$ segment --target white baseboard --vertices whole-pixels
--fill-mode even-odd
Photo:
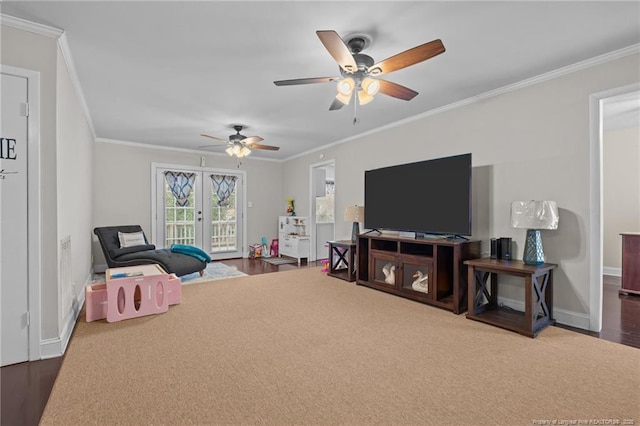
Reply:
[[[622,273],[621,268],[603,267],[603,274],[606,275],[618,277],[622,277]]]
[[[589,331],[589,315],[585,313],[579,313],[562,309],[554,308],[553,309],[553,317],[556,321],[556,323],[581,329]],[[525,311],[525,302],[498,297],[498,303],[518,311],[523,312]]]
[[[85,287],[91,284],[93,272],[90,272],[85,281],[85,284],[80,291],[74,298],[72,302],[72,307],[70,312],[66,317],[59,337],[43,340],[40,343],[40,349],[41,359],[47,359],[62,356],[65,352],[69,342],[76,323],[85,301]]]

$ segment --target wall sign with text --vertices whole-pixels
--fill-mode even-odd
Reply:
[[[12,160],[17,160],[18,156],[17,142],[15,138],[0,138],[0,160]],[[0,181],[4,180],[7,176],[12,174],[16,174],[19,172],[5,169],[4,166],[4,161],[3,161],[3,165],[0,169]]]

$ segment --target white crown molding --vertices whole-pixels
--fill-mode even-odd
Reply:
[[[95,130],[89,108],[87,104],[85,96],[78,77],[74,61],[67,40],[66,34],[62,33],[58,39],[58,45],[64,60],[73,86],[75,90],[82,110],[93,137],[95,141],[96,137]]]
[[[313,149],[287,158],[281,161],[287,161],[302,157],[338,145],[373,134],[405,125],[405,124],[448,111],[460,108],[495,97],[531,86],[598,65],[628,56],[634,54],[640,53],[640,44],[636,44],[564,67],[518,82],[449,104],[420,114],[343,139]]]
[[[148,149],[154,149],[188,153],[200,155],[204,154],[225,157],[229,156],[226,154],[202,150],[183,148],[155,145],[111,139],[105,138],[96,138],[96,142],[101,143],[113,144]],[[244,157],[243,161],[247,160],[249,161],[254,160],[272,162],[282,162],[283,160],[254,157],[250,158]]]
[[[33,22],[23,19],[0,13],[0,24],[9,26],[51,38],[59,38],[64,32],[63,30],[53,27]]]
[[[66,64],[68,72],[86,120],[94,139],[96,138],[95,130],[89,109],[81,86],[77,74],[74,61],[67,40],[64,30],[41,24],[4,14],[0,14],[0,23],[18,29],[34,33],[40,35],[52,38],[57,38],[58,44],[63,58]]]

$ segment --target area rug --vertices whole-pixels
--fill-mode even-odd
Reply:
[[[202,276],[197,272],[191,274],[185,275],[181,277],[182,284],[185,285],[209,281],[240,277],[246,276],[248,275],[240,271],[235,267],[230,266],[220,262],[209,263]]]
[[[464,316],[330,277],[315,267],[216,281],[214,285],[190,285],[183,287],[182,304],[173,305],[166,313],[117,322],[77,322],[40,425],[189,425],[230,424],[307,425],[459,425],[632,424],[640,419],[637,397],[640,386],[640,350],[555,327],[544,329],[536,339],[470,320]]]
[[[275,265],[291,264],[298,263],[298,260],[293,258],[283,257],[274,257],[270,258],[262,258],[263,261],[270,264]]]

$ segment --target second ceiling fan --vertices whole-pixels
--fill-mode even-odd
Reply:
[[[333,30],[321,30],[316,33],[325,47],[340,67],[341,76],[294,79],[274,81],[275,86],[283,86],[330,82],[337,82],[338,93],[329,110],[337,110],[348,104],[352,98],[357,96],[359,105],[363,105],[370,102],[375,94],[379,92],[389,96],[408,101],[414,98],[418,92],[396,83],[377,78],[379,76],[405,68],[431,58],[444,52],[445,48],[441,40],[437,39],[397,54],[377,63],[368,55],[361,53],[367,42],[364,36],[354,36],[345,43],[339,35]]]
[[[256,149],[276,151],[280,149],[280,147],[260,144],[257,144],[264,139],[258,136],[251,136],[247,137],[239,133],[243,130],[243,125],[233,125],[232,127],[237,133],[229,136],[227,140],[206,134],[200,134],[204,137],[225,142],[222,144],[200,146],[199,148],[207,148],[221,146],[226,146],[226,151],[229,156],[233,156],[234,155],[240,158],[250,155],[252,149]]]

